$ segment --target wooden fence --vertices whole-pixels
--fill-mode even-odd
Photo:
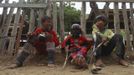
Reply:
[[[126,41],[127,49],[130,50],[134,45],[130,42],[134,40],[130,40],[130,36],[131,34],[134,38],[134,13],[133,4],[134,0],[41,0],[41,2],[39,3],[35,3],[29,0],[26,2],[23,0],[19,0],[18,4],[14,2],[10,4],[9,1],[10,0],[5,0],[3,4],[2,1],[4,0],[0,0],[0,7],[4,8],[3,9],[2,15],[0,17],[0,53],[3,54],[7,53],[11,54],[14,50],[15,51],[19,49],[19,43],[24,24],[25,17],[26,15],[30,15],[29,20],[29,31],[27,32],[32,32],[35,27],[35,21],[38,20],[38,26],[40,26],[40,20],[42,16],[47,15],[53,18],[54,29],[57,31],[57,12],[60,11],[58,14],[59,14],[60,24],[60,36],[62,41],[63,39],[65,34],[63,33],[65,32],[64,27],[64,7],[65,2],[80,2],[82,3],[81,14],[80,20],[82,28],[85,34],[86,34],[86,2],[90,2],[91,12],[94,12],[96,16],[102,14],[104,14],[108,16],[109,12],[108,10],[110,9],[109,6],[112,3],[114,3],[114,10],[113,8],[114,16],[114,29],[116,33],[120,33],[120,28],[119,9],[119,2],[122,3],[122,10],[124,25],[125,23]],[[105,13],[100,12],[97,4],[95,3],[98,2],[105,2],[105,5],[103,9],[105,10]],[[129,10],[125,7],[127,6],[126,3],[129,3],[130,7],[129,12],[130,10],[130,16],[127,15],[127,10]],[[8,35],[10,27],[12,27],[12,30],[10,35]],[[17,9],[17,11],[14,17],[14,11],[16,7]],[[57,7],[57,1],[59,4],[59,10]],[[8,47],[6,47],[7,42],[9,43]],[[8,8],[10,8],[9,13],[8,15]],[[129,22],[130,20],[130,24]],[[31,12],[28,12],[29,11]]]

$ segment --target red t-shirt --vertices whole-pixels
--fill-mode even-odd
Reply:
[[[62,43],[62,48],[65,48],[67,46],[69,47],[68,51],[69,50],[74,47],[75,47],[79,48],[83,55],[84,56],[86,56],[88,49],[91,48],[92,44],[92,39],[87,39],[86,37],[82,36],[78,37],[80,38],[75,39],[71,36],[69,35]],[[77,53],[73,54],[72,58],[73,57],[75,57]],[[76,45],[77,43],[77,47]]]
[[[34,45],[38,51],[46,51],[46,43],[47,41],[36,41],[35,40]],[[55,43],[55,46],[58,46],[59,45],[59,41],[57,35],[55,31],[51,30],[52,31],[47,32],[52,35],[52,39],[48,41],[50,41],[51,41]],[[45,31],[41,28],[37,28],[32,34],[32,35],[36,35],[37,36],[43,32]]]

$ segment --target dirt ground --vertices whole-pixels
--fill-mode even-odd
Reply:
[[[13,59],[14,57],[1,56],[0,59],[0,75],[92,75],[90,71],[90,67],[88,71],[88,69],[84,70],[75,69],[73,66],[69,65],[67,65],[67,66],[64,70],[62,69],[63,61],[63,57],[60,57],[62,56],[58,54],[56,62],[57,67],[53,68],[50,68],[45,65],[47,65],[46,62],[45,58],[43,56],[39,57],[40,56],[34,57],[36,56],[32,57],[32,55],[25,63],[23,67],[16,69],[6,69],[6,67],[14,63],[14,59]],[[106,62],[105,61],[106,65],[103,69],[103,70],[99,72],[100,73],[96,75],[134,75],[134,64],[130,64],[130,66],[129,67],[125,67],[121,66],[118,64],[117,64],[115,59],[114,58],[110,58],[109,62]],[[91,65],[88,66],[91,67]]]

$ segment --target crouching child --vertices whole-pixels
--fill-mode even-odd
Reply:
[[[46,16],[41,19],[42,25],[42,27],[36,28],[34,32],[28,34],[28,38],[29,38],[27,43],[25,44],[20,53],[18,53],[16,60],[16,64],[11,66],[10,68],[15,68],[22,67],[24,62],[30,54],[31,53],[30,51],[35,49],[37,54],[42,54],[47,55],[48,59],[48,66],[52,67],[53,65],[54,67],[55,59],[55,54],[56,46],[60,45],[59,44],[59,43],[56,32],[54,30],[53,32],[53,27],[51,18],[47,16]]]
[[[68,38],[64,38],[66,39],[62,42],[62,52],[63,54],[66,53],[68,54],[69,60],[72,64],[73,64],[78,68],[83,68],[87,67],[86,58],[87,53],[90,48],[91,48],[92,40],[93,39],[88,39],[84,36],[81,28],[79,24],[73,24],[71,28],[71,34],[66,37]]]

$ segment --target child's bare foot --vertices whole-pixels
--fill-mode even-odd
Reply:
[[[94,74],[98,74],[98,73],[102,68],[93,64],[93,66],[91,70],[92,73]]]
[[[95,65],[101,67],[105,67],[105,64],[101,61],[103,60],[100,59],[96,60],[96,61]]]
[[[23,66],[21,65],[13,64],[10,66],[6,68],[11,69],[13,69],[18,68]]]
[[[119,64],[127,67],[129,66],[128,62],[124,61],[126,60],[120,59],[119,62]]]

